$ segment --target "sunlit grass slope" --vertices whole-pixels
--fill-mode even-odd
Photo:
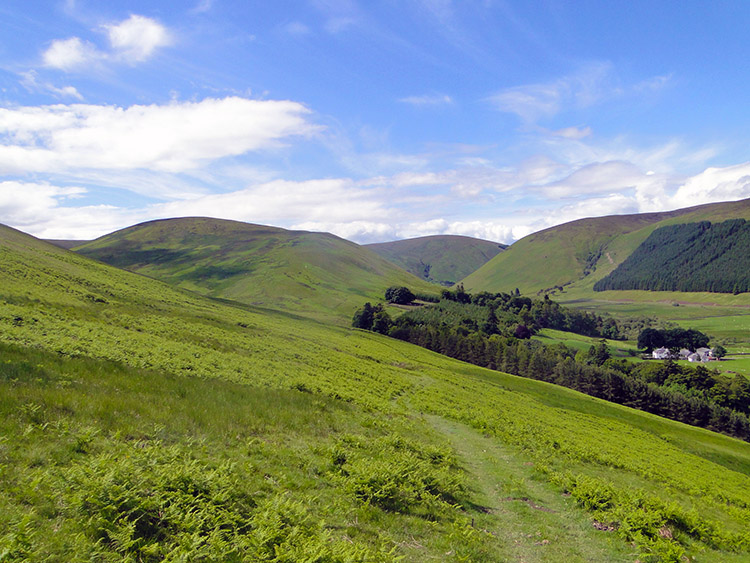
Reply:
[[[317,552],[321,561],[430,561],[676,561],[684,553],[704,561],[747,561],[750,555],[750,445],[546,384],[474,367],[380,335],[325,324],[291,314],[215,301],[62,250],[7,228],[0,228],[0,503],[0,551],[7,560],[143,560],[179,559],[296,561]]]
[[[750,199],[740,201],[705,205],[668,212],[603,217],[578,220],[532,234],[513,244],[509,248],[462,281],[468,291],[508,291],[518,288],[526,295],[560,286],[565,287],[565,292],[578,297],[594,298],[593,284],[613,270],[639,246],[655,228],[667,225],[703,221],[722,221],[732,218],[750,218]]]
[[[77,252],[115,266],[156,278],[206,295],[311,314],[329,319],[337,316],[348,321],[356,308],[367,300],[382,299],[386,289],[393,285],[407,285],[415,291],[437,293],[439,289],[397,267],[365,248],[330,234],[295,231],[224,220],[204,218],[183,218],[148,222],[113,233],[76,248]]]
[[[466,277],[502,251],[507,245],[470,237],[451,235],[437,235],[396,241],[366,245],[369,249],[411,273],[426,280],[445,285],[452,285]]]

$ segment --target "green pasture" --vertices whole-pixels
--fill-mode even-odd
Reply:
[[[533,338],[547,345],[553,345],[556,343],[562,343],[572,349],[579,351],[588,351],[591,346],[599,344],[603,339],[611,351],[612,356],[630,358],[638,361],[637,346],[636,342],[630,341],[623,341],[604,339],[594,337],[589,337],[568,332],[551,329],[542,329]]]
[[[750,355],[731,355],[731,354],[724,358],[721,362],[712,363],[711,367],[727,373],[738,373],[743,374],[746,376],[750,376]]]

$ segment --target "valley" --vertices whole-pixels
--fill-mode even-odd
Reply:
[[[88,243],[78,254],[0,226],[0,371],[2,427],[0,446],[0,550],[6,560],[159,560],[201,556],[207,560],[298,560],[316,552],[321,561],[636,561],[678,561],[687,556],[697,561],[742,561],[750,559],[750,443],[597,399],[560,386],[474,366],[389,337],[349,327],[354,309],[365,301],[381,302],[384,288],[403,284],[429,298],[445,289],[420,280],[343,241],[251,226],[190,221],[158,222]],[[638,312],[704,329],[738,352],[746,347],[746,295],[660,296],[661,305],[645,292],[610,303],[607,291],[591,296],[572,286],[554,297],[586,310],[630,317]],[[592,342],[569,333],[540,332],[541,340]],[[307,270],[305,281],[279,282]],[[225,250],[219,241],[240,234]],[[626,356],[633,345],[624,342],[619,353]]]

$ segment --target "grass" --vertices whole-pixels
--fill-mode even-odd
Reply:
[[[588,397],[573,391],[464,364],[376,334],[326,324],[292,313],[212,300],[54,248],[12,230],[0,229],[0,341],[2,348],[0,475],[1,552],[10,560],[158,560],[164,553],[213,560],[271,557],[274,548],[291,561],[321,549],[328,560],[408,560],[502,561],[522,556],[528,560],[617,560],[636,551],[641,561],[673,561],[683,553],[712,562],[750,556],[750,444]],[[500,501],[489,485],[493,474],[504,496],[524,497],[558,512],[544,513],[525,501]],[[615,532],[594,529],[594,522],[619,523]],[[488,469],[505,459],[509,469]],[[674,538],[658,535],[665,527]]]
[[[603,534],[593,526],[590,518],[576,509],[574,501],[560,491],[550,489],[536,474],[533,461],[518,454],[510,448],[486,435],[478,434],[469,427],[438,417],[428,417],[431,424],[449,438],[458,455],[475,479],[471,482],[482,509],[476,520],[476,526],[493,534],[499,541],[499,556],[506,561],[633,561],[637,556],[637,551],[622,542],[613,534]]]
[[[417,292],[438,294],[439,288],[404,271],[367,249],[330,234],[295,231],[224,220],[203,218],[185,218],[149,222],[116,232],[76,248],[78,253],[206,295],[262,306],[269,306],[347,325],[354,312],[364,301],[382,299],[386,288],[395,285],[405,285]]]
[[[385,419],[346,403],[300,391],[259,388],[222,381],[181,377],[98,360],[62,358],[55,354],[0,345],[1,423],[0,552],[5,560],[124,560],[153,561],[171,558],[226,560],[302,560],[315,551],[326,561],[392,561],[397,554],[410,560],[451,550],[481,549],[482,538],[456,545],[445,538],[468,523],[466,514],[414,485],[411,493],[428,495],[430,509],[420,507],[428,501],[411,498],[400,508],[404,515],[374,509],[356,497],[360,478],[353,468],[356,458],[336,464],[343,445],[359,442],[376,446],[364,448],[371,468],[379,462],[390,466],[400,459],[397,450],[387,446],[393,442],[412,446],[411,456],[442,454],[446,447],[429,427],[418,420]],[[424,463],[420,469],[426,478],[437,476],[442,463]],[[453,468],[450,483],[461,501],[461,469]],[[419,553],[407,547],[412,537],[421,537]]]
[[[750,356],[745,355],[741,356],[737,355],[729,355],[716,365],[711,363],[711,367],[715,367],[721,371],[727,373],[740,373],[750,377]]]
[[[601,340],[605,341],[613,357],[623,357],[638,360],[637,353],[637,344],[632,341],[623,341],[604,339],[593,337],[589,337],[568,332],[545,328],[541,330],[533,338],[542,342],[546,345],[553,345],[560,342],[574,350],[587,352],[592,345],[597,345]]]

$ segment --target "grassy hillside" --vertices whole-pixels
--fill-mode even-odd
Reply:
[[[532,234],[517,242],[462,281],[468,291],[508,291],[518,288],[526,295],[562,286],[569,294],[592,296],[594,283],[612,271],[629,256],[657,227],[702,221],[721,221],[732,218],[750,219],[750,199],[743,201],[704,205],[670,212],[603,217],[579,220]]]
[[[503,250],[508,246],[494,242],[462,236],[446,235],[437,235],[390,242],[365,245],[371,250],[409,272],[428,281],[445,285],[453,285],[475,271]]]
[[[594,291],[632,289],[683,291],[705,291],[737,294],[750,291],[750,223],[741,218],[712,224],[707,221],[661,227],[653,231],[635,251],[613,271],[594,285]]]
[[[290,314],[211,300],[62,250],[7,228],[0,228],[0,552],[5,560],[136,561],[175,559],[298,561],[316,554],[319,561],[558,561],[677,561],[683,553],[704,561],[747,561],[750,551],[750,444],[590,398],[555,386],[470,366],[386,337],[322,323]]]
[[[65,249],[72,249],[78,246],[85,244],[91,241],[83,240],[73,240],[51,239],[43,239],[47,242]]]
[[[187,218],[147,222],[105,236],[76,248],[78,253],[203,294],[261,306],[268,306],[309,314],[328,319],[339,317],[348,322],[357,306],[366,299],[382,299],[385,289],[393,285],[406,285],[417,291],[437,293],[435,287],[411,275],[363,247],[329,234],[295,231],[225,220],[202,218]]]

